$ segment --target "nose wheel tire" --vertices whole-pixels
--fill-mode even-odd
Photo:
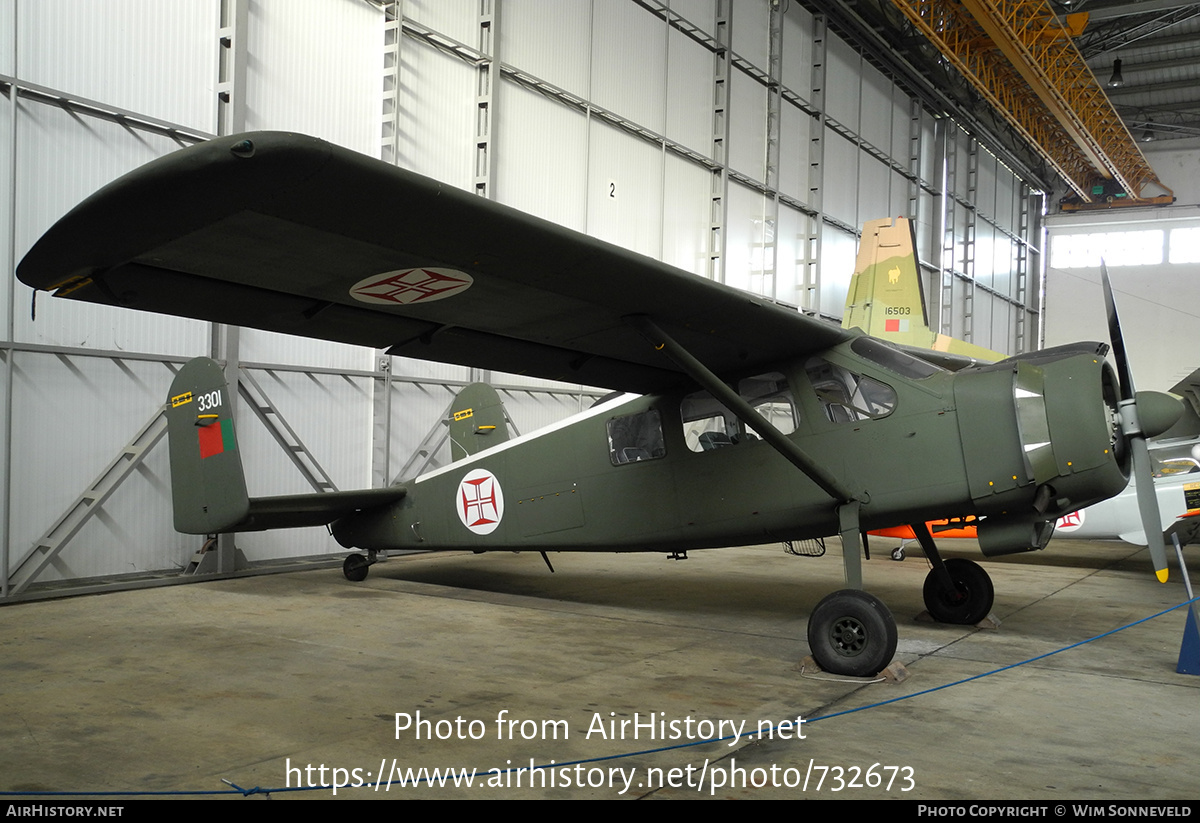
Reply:
[[[961,625],[973,625],[984,619],[991,611],[994,601],[994,587],[987,572],[979,565],[971,560],[960,558],[952,558],[945,561],[945,567],[954,585],[954,591],[947,591],[936,568],[929,572],[923,585],[923,598],[929,614],[938,622]]]
[[[857,677],[872,676],[884,669],[893,659],[897,643],[897,631],[895,622],[889,610],[879,599],[863,591],[847,589],[834,592],[822,600],[811,613],[808,626],[808,641],[814,659],[826,672]]]

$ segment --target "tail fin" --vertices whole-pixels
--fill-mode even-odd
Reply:
[[[456,461],[509,440],[508,419],[502,400],[494,388],[485,383],[474,383],[465,387],[460,391],[451,407],[452,413],[449,422],[452,460]]]
[[[908,218],[896,217],[865,222],[855,267],[849,290],[843,322],[843,328],[859,327],[869,334],[895,344],[946,353],[963,359],[955,365],[942,363],[950,368],[959,368],[970,363],[966,358],[991,363],[1004,358],[1003,354],[935,332],[930,328],[927,307],[916,254],[915,227]]]
[[[187,362],[174,379],[169,392],[167,412],[174,522],[177,531],[190,534],[205,534],[227,531],[247,517],[249,504],[244,474],[235,436],[229,390],[221,367],[211,359],[202,357]]]
[[[848,295],[843,324],[846,328],[859,327],[871,335],[900,344],[932,349],[935,336],[929,327],[927,310],[919,277],[912,223],[906,218],[898,217],[865,222]]]

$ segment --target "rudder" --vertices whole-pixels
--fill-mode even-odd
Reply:
[[[507,441],[509,437],[507,417],[502,400],[494,388],[486,383],[474,383],[463,388],[452,403],[449,424],[449,434],[451,442],[451,459],[456,461]]]
[[[247,517],[249,502],[244,474],[234,430],[233,408],[223,370],[217,363],[206,357],[198,357],[186,363],[172,382],[167,401],[167,411],[174,526],[177,531],[190,534],[207,534],[228,531]]]

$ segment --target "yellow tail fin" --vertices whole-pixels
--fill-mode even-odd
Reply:
[[[851,280],[842,326],[846,328],[859,328],[871,335],[895,344],[927,349],[989,361],[1004,359],[1005,355],[934,332],[931,328],[915,248],[915,231],[911,221],[903,217],[895,217],[864,222],[854,273]]]

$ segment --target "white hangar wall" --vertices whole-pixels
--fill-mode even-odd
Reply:
[[[481,376],[499,384],[519,431],[531,431],[587,406],[598,391],[397,358],[360,348],[52,300],[43,295],[32,315],[30,291],[10,276],[20,257],[53,221],[101,185],[155,157],[217,134],[258,128],[305,131],[810,313],[841,317],[861,221],[899,213],[915,218],[933,316],[941,331],[1011,352],[1038,346],[1040,197],[950,120],[935,118],[796,2],[783,14],[763,0],[491,0],[426,0],[113,0],[100,6],[60,0],[0,0],[0,250],[11,273],[0,298],[5,320],[2,355],[0,598],[20,597],[60,581],[180,569],[202,542],[171,530],[166,450],[155,423],[174,369],[191,356],[214,353],[238,362],[244,393],[237,421],[252,494],[301,493],[326,480],[339,488],[378,486],[446,459],[440,421],[456,388]],[[237,544],[252,562],[322,554],[337,548],[321,529],[238,535]],[[81,500],[113,462],[119,479],[100,505]],[[300,447],[301,470],[275,435]],[[151,444],[142,457],[124,457],[129,444]],[[266,425],[251,405],[270,406]]]
[[[1049,258],[1045,305],[1047,346],[1079,340],[1109,340],[1099,272],[1100,258],[1105,259],[1114,291],[1126,345],[1137,388],[1166,391],[1200,367],[1200,258],[1200,153],[1195,145],[1185,149],[1168,147],[1181,141],[1169,141],[1165,144],[1142,144],[1143,152],[1160,179],[1175,192],[1176,202],[1168,206],[1053,215],[1047,219]]]

